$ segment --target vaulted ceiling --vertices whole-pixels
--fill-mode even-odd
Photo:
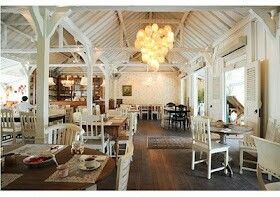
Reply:
[[[178,8],[174,9],[176,12],[165,9],[143,9],[139,10],[135,9],[117,9],[119,8],[97,9],[94,7],[71,7],[72,13],[67,17],[76,25],[83,35],[87,37],[95,48],[104,49],[102,54],[99,58],[98,62],[108,64],[113,68],[115,72],[121,71],[125,72],[136,71],[145,71],[146,69],[141,62],[141,56],[138,51],[133,50],[136,33],[147,25],[156,22],[159,26],[170,25],[175,35],[174,50],[170,51],[166,59],[166,63],[160,66],[160,71],[184,71],[190,61],[198,55],[199,51],[207,48],[211,48],[214,42],[249,14],[249,7],[235,7],[203,9],[198,7],[191,9]],[[7,36],[7,41],[1,39],[1,49],[18,49],[29,50],[36,49],[35,33],[30,25],[27,21],[20,13],[21,10],[28,9],[27,7],[1,7],[1,38]],[[77,53],[50,53],[50,64],[73,63],[84,63],[83,58]],[[8,53],[6,50],[1,56],[19,61],[23,63],[29,62],[31,64],[36,64],[36,53]],[[68,31],[64,30],[64,46],[69,45],[74,47],[81,44]],[[58,47],[59,28],[51,38],[50,47]],[[63,72],[83,72],[83,68],[62,68],[56,68],[56,71]],[[100,72],[98,68],[95,68],[94,72]]]

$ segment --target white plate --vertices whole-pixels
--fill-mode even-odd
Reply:
[[[100,167],[101,164],[97,161],[94,161],[94,166],[92,168],[88,168],[86,167],[84,162],[81,162],[79,165],[79,169],[87,171],[91,171],[96,169]]]

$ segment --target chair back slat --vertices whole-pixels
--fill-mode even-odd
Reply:
[[[26,136],[31,135],[35,135],[36,131],[36,127],[37,125],[35,113],[31,111],[32,112],[19,112],[21,124],[21,127],[24,135]]]
[[[14,121],[13,110],[11,109],[1,109],[1,130],[4,129],[13,129],[14,131]]]
[[[100,105],[96,105],[95,108],[95,115],[99,115],[98,116],[101,114]]]
[[[74,124],[68,123],[64,123],[66,124],[59,124],[53,125],[45,129],[45,135],[46,137],[45,142],[49,144],[53,144],[70,145],[73,143],[71,142],[78,140],[78,141],[82,141],[83,137],[81,136],[84,134],[84,130],[82,129],[78,126]]]
[[[275,142],[270,141],[268,140],[253,136],[253,138],[254,138],[257,150],[257,161],[258,165],[262,170],[263,171],[268,173],[280,179],[280,144]]]
[[[210,125],[210,121],[208,118],[199,116],[195,116],[197,117],[191,117],[191,125],[193,144],[198,143],[202,145],[204,144],[204,145],[210,149],[211,149],[211,140]]]
[[[277,130],[276,127],[276,120],[272,118],[269,118],[268,121],[267,126],[265,139],[272,141],[274,141]]]
[[[105,142],[104,123],[104,114],[101,115],[88,115],[85,117],[84,118],[84,122],[82,118],[82,120],[84,123],[86,130],[85,128],[84,139],[87,140],[93,139],[96,140],[100,140],[102,148],[103,151],[105,147]]]
[[[138,122],[137,117],[137,112],[131,112],[129,118],[129,122],[130,120],[129,124],[130,128],[129,126],[129,131],[131,128],[132,132],[136,132],[137,130],[137,126]]]

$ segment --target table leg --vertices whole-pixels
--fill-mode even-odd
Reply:
[[[228,164],[226,167],[226,168],[228,172],[229,174],[230,172],[229,176],[232,177],[233,177],[233,172],[231,166]],[[226,164],[222,163],[223,166]]]
[[[220,134],[220,139],[219,143],[226,145],[226,135],[224,134]]]
[[[116,154],[116,166],[118,161],[119,145],[119,142],[117,137],[115,140],[115,145],[114,146]]]
[[[224,134],[220,134],[220,142],[219,143],[226,145],[227,144],[226,141],[226,135]],[[228,166],[227,164],[226,168],[230,174],[230,177],[233,177],[233,172],[231,167],[228,162]],[[229,155],[229,162],[233,160],[232,159]],[[226,165],[224,163],[221,164]]]

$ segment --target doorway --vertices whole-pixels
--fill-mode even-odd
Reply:
[[[194,87],[194,102],[193,100],[194,106],[194,115],[203,116],[207,115],[206,114],[206,70],[207,69],[203,68],[194,73],[194,79],[193,77]]]
[[[225,107],[225,119],[226,123],[241,124],[245,123],[244,122],[244,115],[245,93],[245,71],[244,67],[238,67],[240,68],[236,68],[229,70],[225,71]]]

